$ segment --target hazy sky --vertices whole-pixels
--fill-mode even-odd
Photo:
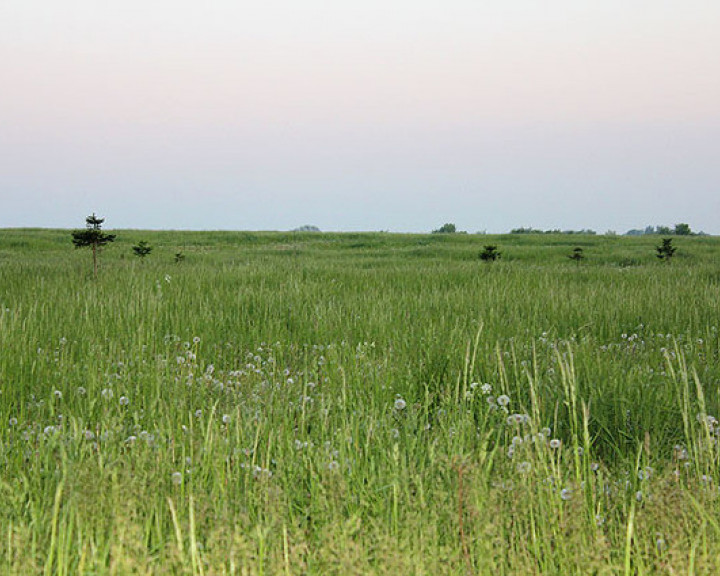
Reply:
[[[107,228],[286,229],[312,223],[325,230],[427,231],[449,221],[469,231],[501,232],[520,226],[625,230],[650,224],[690,223],[693,229],[720,234],[720,1],[714,0],[204,0],[0,0],[0,226],[80,227],[93,210],[106,218]]]

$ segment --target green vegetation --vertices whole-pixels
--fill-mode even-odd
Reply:
[[[664,238],[659,246],[656,247],[656,257],[662,261],[669,262],[674,255],[677,249],[672,244],[672,238]]]
[[[153,248],[149,245],[147,241],[142,240],[132,247],[133,254],[138,257],[142,260],[152,252]]]
[[[432,231],[433,234],[453,234],[457,232],[456,224],[450,223],[445,223],[439,228]]]
[[[706,236],[706,234],[701,231],[697,233],[693,232],[689,224],[685,223],[677,223],[672,227],[664,225],[652,226],[647,226],[644,230],[638,229],[631,229],[625,234],[629,236],[654,235],[660,235],[667,236],[671,235],[682,236],[693,236],[697,235]]]
[[[86,217],[86,229],[73,231],[71,234],[73,243],[76,248],[80,248],[87,247],[91,248],[93,260],[93,272],[95,277],[97,277],[98,269],[98,265],[97,261],[98,255],[103,246],[114,241],[117,236],[110,234],[106,234],[101,230],[104,219],[96,217],[94,213],[90,216]]]
[[[583,248],[579,247],[574,247],[572,253],[567,257],[573,260],[578,266],[583,259],[585,259]]]
[[[711,574],[720,556],[719,448],[720,382],[720,239],[683,236],[671,267],[655,259],[655,237],[508,234],[500,236],[294,233],[122,231],[104,254],[102,276],[90,283],[83,256],[69,247],[67,231],[0,229],[0,574]],[[503,259],[487,267],[476,256],[489,241],[503,247]],[[154,246],[153,258],[141,266],[129,253],[142,237]],[[578,268],[566,256],[577,246],[594,255]]]
[[[489,262],[494,262],[500,259],[501,253],[497,249],[497,245],[485,245],[482,251],[479,256],[482,261]]]

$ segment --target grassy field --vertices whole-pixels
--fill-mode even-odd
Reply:
[[[116,231],[118,240],[102,252],[99,279],[93,280],[90,252],[72,248],[69,231],[0,229],[0,573],[5,574],[716,574],[720,565],[720,425],[720,238],[677,237],[678,254],[666,265],[654,257],[659,238],[550,235],[434,235]],[[485,244],[497,244],[503,259],[488,265],[477,258]],[[156,248],[144,262],[132,255],[131,246],[143,238]],[[586,259],[578,266],[567,257],[579,245]]]

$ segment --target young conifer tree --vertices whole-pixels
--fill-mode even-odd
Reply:
[[[486,262],[494,262],[501,258],[501,253],[497,251],[497,246],[493,245],[485,245],[483,251],[479,254],[480,259]]]
[[[669,263],[676,251],[678,249],[672,245],[672,238],[663,238],[661,245],[656,247],[656,257],[665,262]]]
[[[575,261],[579,267],[580,263],[585,257],[583,253],[583,249],[580,247],[575,247],[572,253],[567,257]]]
[[[86,228],[83,230],[77,230],[72,232],[72,242],[76,248],[90,247],[92,249],[94,278],[97,278],[97,273],[98,269],[97,262],[98,253],[103,246],[114,241],[117,235],[112,234],[106,234],[101,230],[104,219],[97,217],[94,213],[86,218]]]
[[[143,240],[136,245],[132,246],[133,253],[137,256],[142,260],[148,255],[152,252],[153,248],[148,243],[148,242]]]

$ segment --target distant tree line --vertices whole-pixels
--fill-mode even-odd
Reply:
[[[544,230],[540,229],[520,227],[520,228],[511,229],[510,234],[566,234],[570,235],[574,234],[591,235],[596,235],[596,231],[591,229],[571,230],[550,229]]]
[[[679,223],[671,227],[663,225],[649,226],[643,229],[631,229],[624,234],[628,236],[659,235],[666,236],[706,236],[707,234],[702,231],[696,233],[692,231],[690,225],[686,223]],[[539,229],[531,227],[519,227],[511,230],[509,234],[555,234],[578,235],[596,235],[597,231],[590,229],[571,230],[551,229]],[[458,231],[455,223],[446,223],[431,232],[434,234],[445,234],[466,233],[462,231]],[[614,231],[608,231],[606,235],[615,235]]]
[[[678,223],[672,228],[664,225],[648,226],[643,229],[632,229],[626,232],[626,236],[662,235],[667,236],[673,235],[678,236],[706,236],[707,234],[702,231],[696,233],[692,231],[688,223]]]

